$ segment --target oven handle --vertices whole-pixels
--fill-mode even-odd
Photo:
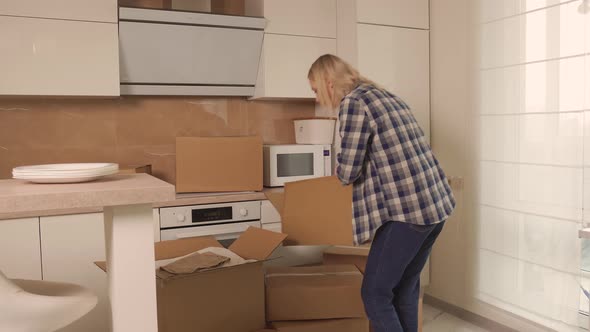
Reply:
[[[198,233],[192,232],[194,233],[187,233],[177,234],[175,235],[176,239],[181,239],[194,237],[209,236],[224,235],[222,236],[224,237],[219,239],[233,238],[237,238],[242,232],[229,233],[225,232],[214,232]]]

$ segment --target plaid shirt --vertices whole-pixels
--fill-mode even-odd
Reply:
[[[420,225],[428,225],[445,221],[454,209],[455,201],[446,177],[410,109],[400,98],[384,90],[368,84],[361,84],[345,97],[340,104],[339,119],[340,123],[341,151],[338,157],[337,176],[343,184],[353,184],[353,221],[355,243],[360,244],[372,239],[377,229],[387,221],[397,221]]]

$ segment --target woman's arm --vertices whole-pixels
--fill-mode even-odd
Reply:
[[[366,113],[366,104],[356,99],[349,98],[345,98],[340,105],[339,119],[340,119],[341,151],[337,158],[338,162],[338,166],[336,170],[336,174],[340,181],[345,185],[355,182],[361,175],[371,134],[369,123]]]

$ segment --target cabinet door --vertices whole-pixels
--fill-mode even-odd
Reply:
[[[108,287],[107,274],[94,265],[95,261],[105,261],[104,229],[103,214],[99,213],[77,215],[41,217],[41,247],[43,259],[43,274],[44,280],[74,283],[89,288],[99,296],[99,303],[90,313],[71,325],[59,331],[62,332],[88,331],[89,332],[110,331],[110,308],[108,300]]]
[[[270,33],[320,37],[336,38],[336,19],[337,15],[336,8],[336,0],[300,0],[296,1],[288,0],[266,0],[264,3],[264,17],[268,20],[265,32]]]
[[[41,257],[39,233],[39,218],[27,218],[23,219],[0,220],[0,269],[7,277],[15,279],[22,279],[41,280]]]
[[[117,14],[117,0],[54,0],[50,1],[42,0],[6,0],[0,2],[0,15],[61,19],[88,21],[107,22],[116,23],[118,19]]]
[[[0,16],[0,53],[2,57],[0,64],[0,95],[28,95],[115,96],[119,95],[118,29],[118,24],[28,18]]]
[[[336,54],[336,39],[306,37],[283,35],[265,34],[262,53],[260,70],[254,98],[316,98],[309,85],[307,74],[312,63],[320,56],[327,53]]]
[[[280,223],[281,221],[281,217],[279,213],[269,200],[265,200],[261,202],[261,222],[264,226],[264,224],[275,223]]]
[[[429,0],[357,0],[357,21],[361,23],[367,23],[394,26],[403,27],[407,27],[423,29],[429,29]]]
[[[280,233],[282,232],[282,225],[279,221],[278,223],[274,223],[262,224],[262,229]]]
[[[425,30],[410,29],[362,24],[358,24],[358,64],[359,70],[362,74],[401,98],[409,105],[426,136],[430,138],[430,96],[429,63],[429,32]]]

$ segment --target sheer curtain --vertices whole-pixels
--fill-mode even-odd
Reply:
[[[480,80],[478,116],[480,120],[479,207],[479,260],[477,294],[478,299],[559,331],[577,331],[579,326],[589,326],[580,312],[588,312],[588,304],[580,294],[580,276],[582,241],[578,239],[578,231],[590,218],[583,206],[589,206],[590,183],[587,168],[590,163],[590,141],[584,139],[590,136],[589,106],[590,76],[588,49],[590,14],[584,14],[584,1],[534,0],[480,0],[479,76]]]

